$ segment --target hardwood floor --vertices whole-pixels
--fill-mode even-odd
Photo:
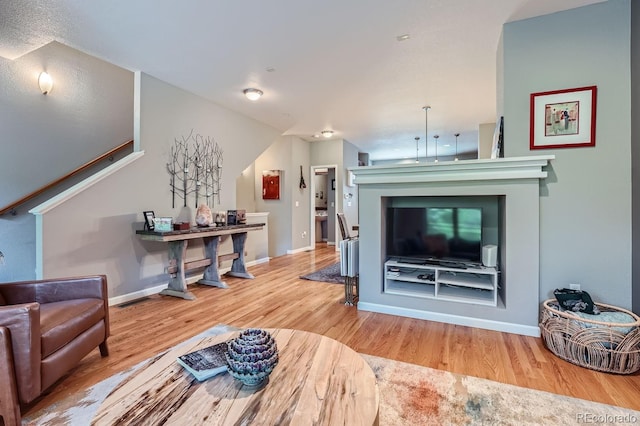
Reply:
[[[274,258],[269,262],[249,269],[257,277],[253,280],[224,278],[230,288],[222,289],[198,285],[189,286],[198,300],[188,301],[172,297],[155,295],[124,307],[114,306],[110,308],[111,321],[110,356],[102,359],[97,349],[26,411],[43,408],[77,391],[88,387],[219,323],[223,323],[240,327],[295,328],[322,334],[338,340],[359,352],[554,393],[640,410],[640,374],[623,376],[596,372],[562,361],[546,349],[540,339],[512,334],[361,311],[343,305],[344,293],[342,285],[300,280],[300,276],[338,261],[333,246],[318,245],[314,251]]]

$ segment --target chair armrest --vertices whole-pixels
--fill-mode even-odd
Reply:
[[[0,380],[3,384],[0,388],[0,415],[4,420],[4,424],[10,425],[13,424],[20,424],[21,420],[21,415],[16,381],[10,332],[8,328],[0,326]]]
[[[49,303],[74,299],[93,298],[103,299],[108,306],[107,285],[106,275],[97,275],[95,276],[88,276],[28,281],[0,284],[5,299],[8,304],[14,304],[34,302],[43,303]]]
[[[15,378],[18,384],[18,393],[20,401],[24,403],[30,402],[40,394],[41,382],[40,368],[41,356],[40,315],[40,305],[34,302],[25,304],[0,306],[0,326],[9,330],[15,368]]]

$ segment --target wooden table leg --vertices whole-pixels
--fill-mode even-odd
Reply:
[[[247,272],[245,263],[244,258],[244,249],[247,236],[247,232],[242,233],[232,234],[233,249],[234,253],[238,253],[238,258],[234,259],[230,270],[227,275],[235,277],[245,278],[250,279],[256,278],[251,274]]]
[[[169,254],[169,264],[177,266],[177,271],[170,274],[170,280],[167,289],[162,290],[159,294],[179,297],[188,300],[196,300],[195,296],[187,290],[187,286],[185,278],[185,261],[187,245],[187,240],[182,240],[178,241],[172,241],[168,242]]]
[[[204,237],[205,253],[206,257],[211,260],[211,264],[205,268],[203,279],[199,280],[198,283],[221,288],[228,288],[228,286],[225,282],[221,281],[218,269],[218,260],[217,255],[220,236],[214,236],[212,237]]]

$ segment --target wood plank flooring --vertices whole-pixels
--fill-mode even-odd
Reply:
[[[33,411],[49,405],[77,391],[88,387],[219,323],[241,327],[288,328],[310,331],[336,339],[359,352],[554,393],[640,410],[640,374],[624,376],[601,373],[575,366],[556,357],[543,346],[542,339],[460,326],[361,311],[343,304],[344,291],[341,285],[301,280],[300,276],[336,262],[337,256],[333,246],[318,244],[314,251],[279,257],[249,269],[256,277],[253,281],[227,277],[228,289],[194,285],[189,287],[198,300],[188,301],[167,296],[154,295],[124,307],[112,306],[110,310],[111,321],[110,356],[102,359],[97,349],[26,411]]]

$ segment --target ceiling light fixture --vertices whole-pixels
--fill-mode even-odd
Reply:
[[[334,132],[331,130],[323,130],[321,133],[323,137],[328,138],[330,138],[333,134]]]
[[[425,106],[422,108],[425,112],[425,161],[428,161],[428,132],[428,110],[432,107],[428,106]]]
[[[455,155],[454,161],[459,161],[458,156],[458,138],[460,135],[460,133],[455,133],[454,135],[456,139],[455,150],[456,154]]]
[[[402,34],[404,35],[399,35],[396,37],[397,41],[405,41],[409,39],[410,37],[410,35],[408,34]]]
[[[41,72],[38,79],[38,83],[41,90],[44,95],[48,94],[52,89],[53,85],[53,82],[51,76],[46,72]]]
[[[416,145],[416,157],[415,162],[418,163],[419,161],[418,157],[418,153],[419,147],[418,149],[419,143],[419,139],[421,138],[417,136],[415,137]]]
[[[254,101],[258,100],[263,94],[263,91],[253,88],[248,88],[243,90],[244,95],[249,99],[249,100]]]
[[[437,144],[439,136],[440,135],[434,135],[435,145],[435,163],[438,163],[438,154],[437,149],[438,145]]]

